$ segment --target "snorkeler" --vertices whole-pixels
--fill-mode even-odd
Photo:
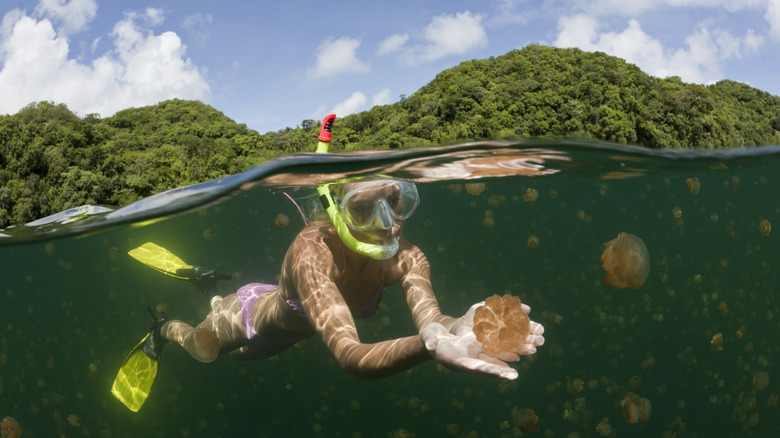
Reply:
[[[531,321],[531,333],[517,349],[494,357],[483,352],[472,331],[476,303],[461,319],[442,314],[432,288],[429,264],[424,252],[401,237],[405,222],[414,212],[420,200],[414,183],[384,178],[320,185],[317,192],[328,217],[307,225],[296,237],[284,257],[278,285],[251,283],[224,297],[211,296],[211,311],[196,328],[182,321],[156,318],[151,331],[128,356],[114,383],[112,393],[130,409],[137,412],[148,395],[164,345],[169,341],[177,342],[196,360],[209,363],[223,353],[239,360],[266,358],[277,354],[299,341],[316,335],[322,340],[344,370],[357,379],[377,378],[400,372],[432,358],[451,370],[512,380],[519,374],[505,362],[518,360],[520,355],[530,355],[544,342],[542,325]],[[374,343],[361,343],[354,319],[372,316],[379,306],[384,288],[399,284],[418,334]],[[330,141],[330,129],[334,116],[324,121],[319,144]],[[164,271],[193,268],[175,257]],[[531,309],[523,304],[523,312],[528,313]]]

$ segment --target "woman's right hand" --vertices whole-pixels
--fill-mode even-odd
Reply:
[[[456,335],[447,330],[441,323],[431,322],[420,331],[420,336],[425,347],[434,358],[445,367],[454,371],[484,376],[496,377],[513,380],[518,377],[517,371],[499,359],[483,353],[481,344],[476,340],[476,336],[470,331],[461,335]]]

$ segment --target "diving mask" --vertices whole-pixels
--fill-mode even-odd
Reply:
[[[363,231],[371,229],[390,229],[397,221],[404,221],[412,215],[419,203],[419,197],[415,184],[410,182],[391,180],[379,180],[345,184],[348,189],[343,196],[334,196],[334,201],[338,207],[341,216],[350,229],[357,231]]]

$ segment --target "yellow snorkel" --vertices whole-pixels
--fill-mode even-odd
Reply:
[[[391,258],[397,253],[399,246],[397,237],[390,245],[380,245],[372,244],[360,241],[353,236],[350,231],[347,224],[341,216],[333,199],[329,188],[330,184],[319,184],[317,190],[321,203],[342,241],[348,248],[360,254],[362,254],[376,260],[385,260]],[[333,123],[336,118],[336,114],[329,114],[323,120],[318,140],[317,153],[327,153],[332,137],[332,131]]]

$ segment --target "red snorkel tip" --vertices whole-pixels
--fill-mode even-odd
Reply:
[[[329,114],[323,119],[321,128],[320,133],[317,140],[324,142],[331,142],[332,136],[332,132],[333,124],[336,118],[336,114]]]

